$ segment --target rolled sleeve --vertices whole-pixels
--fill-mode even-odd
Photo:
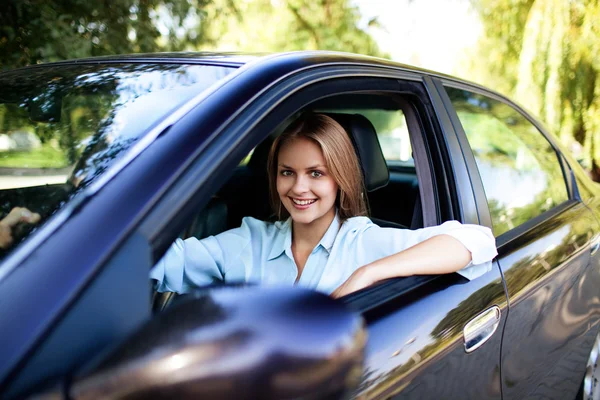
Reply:
[[[477,278],[491,270],[493,258],[497,255],[497,251],[494,237],[492,232],[489,228],[477,225],[469,224],[462,224],[457,221],[448,221],[436,228],[434,236],[440,234],[446,234],[458,240],[471,254],[471,261],[464,267],[456,272],[470,280]]]
[[[472,264],[476,265],[490,261],[497,255],[497,251],[495,243],[495,239],[490,229],[486,227],[475,225],[459,225],[459,226],[444,233],[453,237],[459,241],[470,251],[472,259]]]

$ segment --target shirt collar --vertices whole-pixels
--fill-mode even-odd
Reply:
[[[276,258],[280,256],[287,248],[291,248],[291,238],[292,234],[291,225],[291,217],[284,221],[279,221],[275,223],[275,226],[278,230],[278,234],[276,235],[267,260],[271,260]]]
[[[328,229],[320,241],[318,245],[322,246],[329,253],[330,253],[334,243],[336,237],[340,228],[340,222],[339,217],[337,211],[333,220]]]
[[[288,249],[289,249],[291,255],[292,233],[292,221],[290,217],[285,221],[275,222],[276,227],[279,231],[274,241],[269,254],[268,259],[269,261],[278,257]],[[317,246],[321,246],[329,253],[330,253],[340,227],[340,220],[337,211],[329,227]]]

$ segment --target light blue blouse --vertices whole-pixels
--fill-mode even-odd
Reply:
[[[200,240],[193,237],[185,240],[178,239],[151,271],[150,278],[156,280],[156,289],[160,292],[169,291],[184,293],[196,287],[216,282],[255,282],[264,285],[294,285],[298,272],[291,249],[292,237],[291,220],[273,223],[261,221],[251,217],[245,217],[240,227]],[[414,230],[379,227],[366,217],[355,217],[348,219],[341,225],[337,214],[325,234],[309,256],[297,285],[329,294],[339,286],[358,268],[381,258],[394,254],[436,235],[447,234],[459,240],[472,253],[472,261],[457,273],[469,279],[477,278],[491,269],[491,261],[497,254],[494,236],[489,228],[450,221],[438,226]]]

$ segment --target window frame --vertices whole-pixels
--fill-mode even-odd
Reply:
[[[489,226],[492,227],[492,221],[482,179],[477,164],[458,114],[445,89],[447,87],[465,91],[484,96],[502,103],[517,112],[536,128],[538,132],[550,145],[554,151],[561,169],[567,194],[567,200],[523,223],[497,236],[496,240],[499,253],[503,253],[512,248],[523,237],[529,232],[555,216],[574,206],[580,201],[578,197],[570,166],[566,161],[559,146],[556,141],[541,124],[535,119],[522,107],[501,95],[483,87],[446,78],[447,79],[437,79],[436,85],[441,94],[442,100],[451,119],[463,153],[474,190],[478,192],[477,199],[477,208],[485,220],[489,221]]]
[[[410,101],[405,98],[409,96],[392,93],[391,97],[398,107],[396,111],[400,111],[405,122],[411,147],[413,164],[409,165],[400,161],[395,162],[385,159],[386,164],[392,181],[392,174],[415,174],[419,183],[419,200],[422,206],[423,227],[435,226],[442,222],[442,214],[440,211],[439,190],[428,190],[426,193],[421,190],[421,182],[427,188],[433,185],[433,179],[435,175],[432,164],[431,154],[428,149],[427,140],[425,137],[423,122],[420,117],[420,111],[414,101]],[[426,213],[425,210],[435,210],[435,213]],[[390,93],[380,92],[379,95],[388,95]],[[360,109],[353,109],[352,112],[358,112]],[[380,137],[377,133],[378,142]],[[417,147],[418,151],[413,150]],[[373,108],[369,110],[374,110],[377,108]]]
[[[219,135],[196,156],[187,170],[155,205],[140,227],[144,234],[149,239],[153,252],[154,263],[160,259],[176,236],[184,227],[185,217],[181,214],[193,215],[193,210],[200,210],[226,179],[230,177],[241,159],[272,132],[278,129],[299,111],[322,98],[345,94],[391,94],[398,98],[412,96],[417,97],[422,104],[407,103],[415,115],[419,114],[420,136],[423,142],[420,149],[413,147],[415,167],[423,175],[428,175],[427,180],[419,176],[422,199],[426,199],[422,210],[424,227],[441,223],[442,213],[440,209],[438,192],[432,158],[433,150],[427,140],[423,125],[432,124],[432,118],[426,83],[419,74],[397,71],[381,70],[374,72],[372,68],[344,68],[340,71],[332,67],[321,67],[292,78],[287,82],[270,89],[248,107],[229,121],[229,125],[221,129]],[[358,311],[369,309],[396,298],[421,286],[425,283],[441,276],[392,279],[343,300]],[[225,169],[226,172],[214,173],[215,169]],[[436,205],[432,210],[427,204]],[[323,74],[326,78],[316,79]],[[279,87],[287,88],[284,93]],[[426,129],[435,130],[431,126]],[[447,182],[445,177],[440,179]]]

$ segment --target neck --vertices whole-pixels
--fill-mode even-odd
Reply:
[[[292,243],[297,246],[299,243],[304,247],[314,248],[324,236],[332,222],[335,216],[335,209],[332,209],[330,212],[318,219],[308,224],[305,224],[292,221]]]

